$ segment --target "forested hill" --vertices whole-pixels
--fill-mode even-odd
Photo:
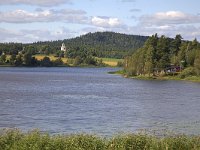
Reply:
[[[38,42],[26,44],[18,43],[0,43],[0,55],[3,53],[13,55],[11,54],[16,54],[20,51],[26,51],[31,50],[33,54],[55,54],[59,55],[62,43],[66,43],[65,44],[67,48],[67,53],[68,57],[74,57],[80,54],[84,54],[96,57],[102,57],[119,58],[123,58],[128,55],[132,54],[135,50],[143,46],[148,37],[147,36],[131,35],[117,33],[111,32],[98,32],[94,33],[89,33],[75,38],[55,41],[52,41]]]
[[[88,34],[72,39],[63,41],[66,42],[68,44],[73,46],[74,45],[83,46],[87,48],[92,50],[96,50],[97,55],[101,55],[98,57],[122,57],[126,55],[143,46],[144,43],[147,39],[147,37],[143,36],[133,35],[129,35],[111,32],[98,32],[94,33],[88,33]],[[100,56],[102,55],[107,55],[105,56]]]
[[[38,47],[41,47],[41,45],[47,45],[54,49],[55,49],[59,50],[62,43],[64,42],[69,51],[73,51],[79,49],[83,49],[94,56],[101,57],[122,58],[127,55],[131,53],[135,50],[143,46],[148,37],[146,36],[133,35],[129,35],[111,32],[98,32],[94,33],[89,33],[75,38],[56,41],[43,42],[39,42],[32,44]]]

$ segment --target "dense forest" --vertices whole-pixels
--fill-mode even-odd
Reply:
[[[95,33],[89,33],[75,38],[55,41],[41,42],[33,43],[32,46],[34,46],[40,53],[57,53],[60,48],[61,44],[64,42],[67,47],[68,51],[67,56],[70,57],[75,57],[84,51],[85,54],[90,55],[96,57],[118,58],[123,58],[129,54],[130,54],[135,50],[143,46],[144,43],[148,37],[135,35],[129,35],[111,32],[97,32]],[[48,48],[48,52],[47,51]]]
[[[199,42],[195,39],[192,41],[184,41],[181,36],[182,35],[176,35],[175,39],[169,38],[163,35],[160,37],[156,34],[148,38],[143,47],[142,47],[130,56],[125,58],[125,70],[127,75],[130,76],[144,75],[151,76],[177,75],[178,75],[182,78],[186,78],[185,77],[194,75],[195,76],[199,76],[200,74],[200,46]]]

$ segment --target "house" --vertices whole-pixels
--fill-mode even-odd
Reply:
[[[165,72],[168,73],[173,73],[180,72],[183,68],[180,66],[170,65],[169,67],[165,68]]]

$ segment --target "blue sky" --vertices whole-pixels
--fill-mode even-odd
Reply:
[[[78,36],[89,32],[104,31],[111,31],[129,34],[142,35],[151,35],[157,33],[161,36],[163,34],[170,37],[174,37],[177,34],[181,34],[184,39],[191,40],[195,38],[200,39],[200,6],[199,8],[200,1],[196,0],[185,1],[181,0],[153,0],[149,1],[145,0],[5,0],[0,0],[0,42],[24,42],[22,43],[51,40],[61,40]]]

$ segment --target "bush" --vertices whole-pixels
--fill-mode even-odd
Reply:
[[[117,67],[123,67],[124,66],[123,62],[119,61],[117,63]]]
[[[97,60],[96,62],[95,58],[91,57],[87,57],[84,59],[84,63],[88,65],[95,65],[96,67],[97,64]]]
[[[60,57],[58,58],[54,61],[53,62],[54,67],[55,66],[59,66],[63,65],[63,62],[61,58]]]
[[[180,77],[182,79],[186,78],[187,77],[196,75],[195,70],[193,67],[189,67],[185,69],[177,76]]]
[[[46,56],[41,60],[40,65],[43,67],[51,67],[52,65],[52,63],[49,57]]]
[[[74,60],[73,65],[76,66],[80,65],[82,62],[82,61],[81,57],[77,56]]]

